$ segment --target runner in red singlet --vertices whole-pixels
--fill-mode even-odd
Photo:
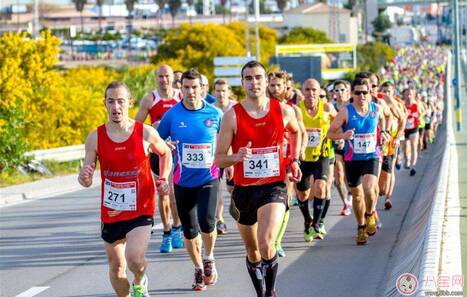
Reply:
[[[267,83],[266,70],[262,64],[252,60],[242,67],[242,85],[246,94],[246,100],[236,105],[224,115],[218,140],[216,155],[216,164],[222,168],[234,165],[234,189],[232,197],[239,211],[238,228],[245,245],[247,254],[246,262],[248,271],[258,296],[277,296],[275,289],[276,278],[278,269],[278,262],[274,242],[280,227],[286,206],[287,198],[287,190],[284,182],[286,175],[285,162],[283,156],[283,141],[285,129],[290,133],[291,153],[291,173],[290,178],[294,181],[300,180],[301,176],[298,159],[300,139],[299,127],[293,111],[290,106],[268,98],[266,94]],[[232,146],[233,154],[229,155],[228,150]]]
[[[128,110],[132,103],[131,95],[127,87],[122,82],[112,82],[105,91],[105,104],[110,120],[105,124],[89,134],[85,144],[85,155],[84,164],[78,176],[79,183],[85,187],[91,186],[97,160],[99,160],[102,180],[101,195],[101,204],[102,238],[105,242],[105,250],[109,260],[109,274],[111,283],[118,297],[130,297],[130,285],[126,272],[127,267],[133,273],[134,278],[132,286],[133,296],[140,297],[148,297],[148,280],[145,274],[147,263],[145,256],[148,245],[155,206],[155,195],[154,182],[151,174],[149,156],[150,151],[159,155],[160,159],[160,177],[156,183],[158,190],[160,194],[167,194],[169,190],[167,180],[172,164],[171,151],[153,128],[128,118]]]

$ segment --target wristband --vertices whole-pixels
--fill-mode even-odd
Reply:
[[[301,161],[297,158],[293,158],[295,159],[291,159],[290,164],[290,165],[294,162],[295,162],[300,166],[301,165]]]

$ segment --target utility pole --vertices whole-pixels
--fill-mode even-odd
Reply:
[[[246,55],[247,57],[251,57],[250,42],[250,36],[249,17],[249,9],[248,0],[245,0],[245,22],[246,26],[245,33],[245,39]]]
[[[459,6],[459,0],[453,0],[454,26],[454,36],[453,40],[454,44],[454,55],[455,71],[454,78],[455,76],[454,93],[456,101],[456,115],[457,131],[462,131],[462,123],[461,100],[461,86],[463,83],[461,80],[461,72],[460,74],[461,69],[460,65],[461,61],[460,60],[461,56],[460,49],[460,39]]]
[[[255,10],[255,30],[256,48],[256,60],[259,61],[260,61],[260,44],[259,27],[260,9],[260,5],[259,0],[254,0]]]

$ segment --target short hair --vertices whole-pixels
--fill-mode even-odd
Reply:
[[[201,84],[201,75],[196,69],[192,68],[186,71],[182,74],[181,81],[183,82],[184,79],[194,80],[195,79],[199,79],[199,80]]]
[[[346,86],[347,89],[349,86],[349,82],[345,80],[337,80],[333,82],[333,88],[337,87],[335,86],[341,84],[342,84]]]
[[[366,71],[362,71],[355,74],[355,79],[369,79],[371,74],[370,72]]]
[[[281,79],[285,82],[289,79],[289,74],[287,72],[283,71],[277,71],[275,72],[271,72],[267,75],[269,80],[276,78]]]
[[[112,82],[108,84],[105,90],[104,94],[104,98],[107,98],[107,91],[111,89],[114,89],[123,88],[127,91],[129,95],[129,99],[133,98],[131,92],[125,83],[121,81],[112,81]]]
[[[380,86],[383,88],[387,87],[391,87],[394,88],[394,84],[390,81],[386,81]]]
[[[370,90],[370,85],[368,81],[368,78],[356,78],[352,83],[351,88],[353,92],[356,86],[367,86],[368,90]]]
[[[173,74],[178,73],[184,74],[182,73],[184,72],[180,70],[179,70],[172,71],[175,73]]]
[[[219,85],[227,85],[229,89],[231,88],[227,80],[223,79],[218,79],[214,82],[214,86]]]
[[[243,80],[243,73],[246,68],[252,68],[259,67],[263,69],[265,73],[267,72],[265,66],[261,63],[257,61],[253,60],[248,62],[241,68],[241,76]]]

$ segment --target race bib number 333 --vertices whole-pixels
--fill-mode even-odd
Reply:
[[[209,168],[213,165],[212,149],[212,145],[208,143],[209,144],[183,144],[182,159],[182,163],[185,167],[190,168]]]
[[[252,157],[248,159],[243,161],[244,177],[249,178],[264,178],[278,176],[280,175],[279,149],[278,145],[273,147],[259,148],[252,148]]]
[[[104,190],[103,205],[108,208],[121,211],[136,211],[136,182],[114,182],[107,179],[104,182]]]

